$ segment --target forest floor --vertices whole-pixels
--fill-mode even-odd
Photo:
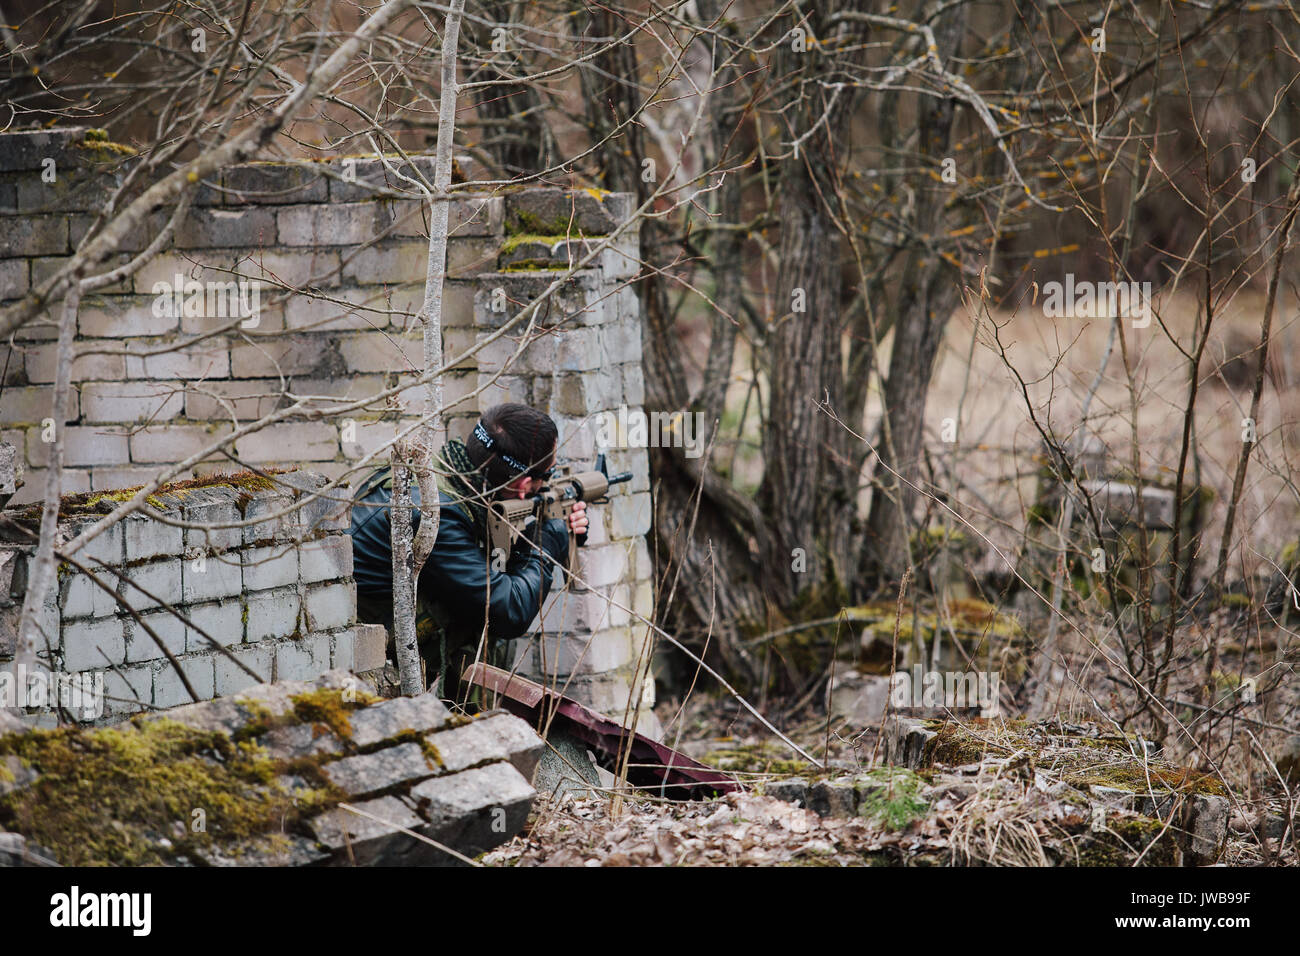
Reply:
[[[1219,721],[1198,743],[1212,755],[1209,773],[1194,746],[1180,746],[1177,733],[1160,749],[1136,734],[1120,734],[1111,722],[1073,701],[1048,721],[957,716],[927,724],[941,736],[924,760],[900,758],[892,716],[875,725],[857,728],[814,707],[780,723],[783,734],[825,765],[810,765],[733,700],[696,695],[684,705],[666,700],[658,711],[669,731],[665,741],[710,766],[732,773],[744,789],[717,799],[673,803],[636,790],[602,792],[589,799],[539,797],[529,823],[518,837],[482,858],[488,865],[905,866],[982,865],[1297,865],[1297,780],[1292,777],[1290,791],[1277,779],[1282,751],[1300,704],[1289,681],[1271,690],[1267,727],[1245,713]],[[1223,669],[1253,672],[1255,664],[1228,653]],[[1205,727],[1192,709],[1176,715],[1193,729]]]

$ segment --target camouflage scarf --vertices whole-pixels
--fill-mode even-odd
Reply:
[[[464,443],[457,439],[450,439],[444,446],[439,457],[439,485],[471,518],[477,540],[482,544],[488,541],[487,501],[489,497],[485,489],[485,477],[471,462]]]

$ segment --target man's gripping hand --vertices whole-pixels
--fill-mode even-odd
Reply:
[[[590,521],[586,513],[587,502],[579,500],[574,503],[567,518],[568,525],[573,534],[580,536],[586,535]]]

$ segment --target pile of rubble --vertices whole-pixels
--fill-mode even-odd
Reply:
[[[258,685],[229,698],[194,704],[113,727],[28,730],[12,721],[0,724],[0,832],[0,863],[207,865],[436,865],[460,862],[508,840],[524,825],[536,795],[530,783],[544,744],[524,721],[504,712],[489,712],[470,718],[451,714],[434,694],[384,700],[370,696],[350,673],[334,670],[313,681]]]

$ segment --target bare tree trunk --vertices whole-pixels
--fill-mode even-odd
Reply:
[[[835,213],[844,138],[854,102],[853,89],[828,89],[815,79],[821,51],[796,52],[788,41],[776,56],[778,76],[802,75],[785,135],[793,144],[782,163],[780,212],[781,232],[775,327],[771,334],[770,403],[763,439],[764,475],[758,497],[772,529],[771,550],[767,557],[768,582],[783,603],[789,603],[812,580],[817,586],[834,585],[855,576],[852,548],[855,504],[846,429],[835,423],[821,403],[838,416],[846,413],[842,355],[841,270],[843,238]],[[814,36],[828,37],[837,31],[814,12],[807,23]]]
[[[81,290],[79,285],[73,284],[65,297],[56,350],[56,366],[52,413],[53,441],[49,446],[44,499],[37,550],[24,599],[15,656],[15,670],[33,668],[37,649],[36,619],[52,585],[56,586],[54,557],[61,500],[64,430],[68,415],[73,348]],[[44,635],[55,640],[58,635]]]
[[[416,595],[411,518],[410,473],[399,446],[395,444],[391,452],[392,494],[391,498],[392,588],[394,642],[402,694],[410,696],[424,692],[415,626],[416,610]]]
[[[927,392],[934,370],[935,360],[949,317],[957,303],[959,288],[951,266],[927,248],[912,248],[903,273],[888,374],[884,390],[885,409],[884,430],[874,491],[863,547],[863,567],[876,580],[899,580],[910,565],[908,540],[918,495],[914,487],[920,472]],[[937,164],[949,151],[956,100],[923,97],[919,105],[920,155]],[[917,233],[932,236],[944,221],[947,193],[937,189],[925,178],[917,189]],[[966,6],[958,6],[945,14],[935,32],[940,55],[945,61],[955,52],[966,25]]]
[[[436,375],[426,385],[423,422],[410,440],[394,444],[392,476],[393,623],[402,693],[409,695],[423,692],[416,635],[416,580],[436,542],[440,515],[439,495],[433,458],[438,439],[446,432],[441,425],[443,400],[441,375]],[[457,45],[464,0],[452,0],[447,16],[443,44],[439,120],[424,303],[421,310],[425,372],[442,368],[441,321],[449,215],[447,192],[450,188],[457,88]],[[409,480],[413,469],[421,491],[421,519],[418,531],[412,538]]]

